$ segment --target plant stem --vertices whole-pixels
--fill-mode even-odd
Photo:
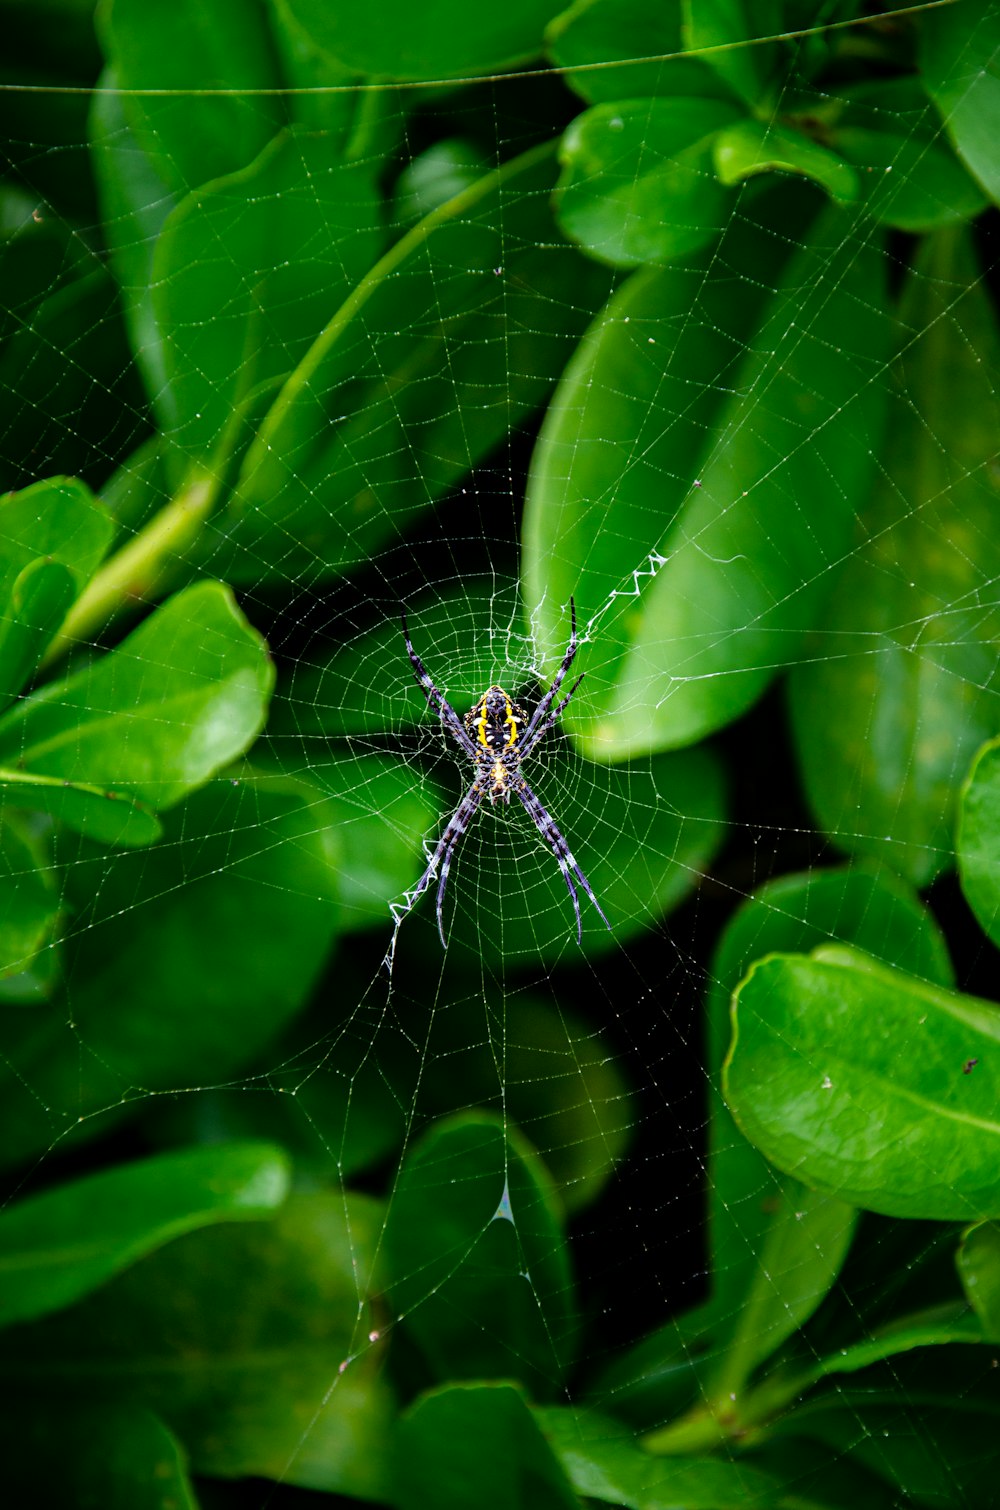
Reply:
[[[92,640],[119,611],[130,602],[148,600],[161,590],[173,567],[198,536],[215,503],[218,485],[215,479],[199,473],[97,572],[68,614],[57,637],[53,640],[41,665],[48,666],[82,640]]]

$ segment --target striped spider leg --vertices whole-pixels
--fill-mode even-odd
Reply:
[[[447,880],[455,850],[484,797],[509,803],[512,790],[517,795],[539,832],[554,853],[572,899],[576,917],[578,942],[582,943],[582,922],[575,878],[610,931],[611,926],[556,823],[521,774],[521,762],[556,721],[582,680],[579,676],[556,706],[552,707],[575,658],[578,647],[575,606],[571,598],[571,633],[566,652],[551,686],[528,718],[499,685],[490,686],[462,721],[431,678],[410,640],[405,614],[401,617],[405,644],[417,680],[430,706],[438,712],[441,722],[475,766],[475,781],[453,814],[415,887],[406,893],[405,906],[392,908],[398,925],[437,876],[436,918],[442,944],[446,946],[442,909]]]

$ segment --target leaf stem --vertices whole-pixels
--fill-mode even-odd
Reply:
[[[213,477],[200,473],[189,480],[179,493],[105,563],[92,579],[70,611],[42,661],[43,669],[84,640],[91,640],[125,605],[157,596],[175,564],[194,541],[214,507],[219,484]]]

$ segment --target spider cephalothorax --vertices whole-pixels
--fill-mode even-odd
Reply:
[[[582,938],[580,907],[574,879],[582,887],[607,927],[611,927],[557,825],[521,774],[521,764],[568,704],[582,677],[576,681],[553,709],[553,703],[577,653],[575,604],[570,599],[571,631],[568,647],[554,681],[529,718],[498,685],[491,685],[462,721],[432,681],[409,638],[405,615],[401,618],[407,651],[418,681],[430,705],[436,709],[445,727],[475,766],[475,781],[447,824],[419,881],[407,897],[405,907],[393,911],[402,919],[438,875],[436,910],[439,934],[445,945],[442,909],[446,883],[455,848],[483,799],[508,801],[513,790],[556,857],[574,904],[579,942]]]

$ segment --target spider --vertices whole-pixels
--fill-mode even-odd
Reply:
[[[425,870],[396,919],[405,917],[438,874],[436,913],[441,944],[446,947],[442,908],[447,880],[455,850],[484,797],[509,803],[512,790],[522,803],[557,860],[574,905],[579,943],[583,942],[579,900],[573,877],[579,883],[609,930],[611,926],[556,823],[521,774],[521,764],[566,707],[583,677],[579,676],[553,710],[553,703],[578,651],[575,605],[570,599],[571,631],[567,649],[553,682],[529,718],[498,684],[490,686],[462,721],[433,682],[410,640],[405,613],[401,620],[406,647],[417,680],[430,706],[437,710],[445,727],[476,768],[473,784],[448,821]]]

